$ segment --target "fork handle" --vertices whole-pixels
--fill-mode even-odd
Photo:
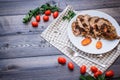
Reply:
[[[88,58],[81,55],[77,55],[76,57],[80,57],[85,59],[98,65],[105,68],[107,66],[98,62]]]

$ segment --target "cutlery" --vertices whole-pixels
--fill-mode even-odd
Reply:
[[[67,50],[73,57],[80,57],[85,59],[98,65],[105,68],[107,66],[105,65],[91,59],[89,59],[89,58],[79,54],[77,51],[72,49],[73,48],[67,47],[66,51]]]
[[[98,54],[97,57],[98,58],[102,58],[104,56],[102,54]]]

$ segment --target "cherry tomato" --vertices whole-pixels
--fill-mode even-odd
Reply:
[[[102,75],[102,73],[99,69],[98,71],[94,73],[94,77],[96,77],[96,78],[101,75]]]
[[[46,10],[45,13],[45,15],[50,16],[51,15],[51,11],[50,10]]]
[[[106,72],[105,75],[107,77],[113,77],[114,75],[114,71],[112,70],[110,70]]]
[[[38,27],[38,22],[34,21],[31,23],[33,27]]]
[[[49,19],[49,17],[44,15],[43,18],[43,19],[46,23]]]
[[[94,73],[97,72],[98,68],[95,66],[91,66],[90,70]]]
[[[85,74],[86,72],[86,66],[84,65],[83,64],[80,68],[80,72],[81,74]]]
[[[66,64],[66,59],[63,57],[58,57],[58,63],[61,64]]]
[[[53,13],[53,17],[56,18],[58,17],[59,13],[60,12],[56,11]]]
[[[40,16],[38,14],[36,17],[36,21],[39,22],[40,20]]]
[[[68,63],[68,68],[71,70],[75,69],[74,68],[74,64],[71,62]]]

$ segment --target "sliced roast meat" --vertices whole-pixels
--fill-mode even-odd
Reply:
[[[90,28],[88,20],[89,20],[90,16],[88,15],[86,15],[82,16],[84,15],[79,15],[76,20],[77,23],[78,21],[78,26],[83,29],[85,30],[83,31],[89,32]]]
[[[94,16],[96,17],[91,17],[89,21],[90,27],[92,27],[94,30],[96,23],[95,24],[96,20],[100,19],[99,18],[99,17]]]
[[[80,34],[79,28],[80,27],[76,26],[76,22],[73,22],[72,25],[72,29],[73,33],[75,36],[79,36]]]
[[[81,23],[86,24],[85,28],[86,26],[90,31],[90,27],[89,20],[90,16],[89,15],[85,15],[84,17],[84,21]]]
[[[115,27],[113,26],[111,22],[110,22],[106,19],[97,17],[97,16],[92,17],[88,15],[79,15],[76,20],[76,21],[72,23],[72,30],[74,35],[77,36],[81,35],[82,36],[87,37],[91,37],[97,39],[95,38],[100,38],[98,39],[103,38],[109,40],[113,40],[119,38],[120,38],[117,34]]]
[[[77,22],[79,27],[84,29],[85,31],[85,27],[83,26],[81,20],[80,22],[80,18],[77,18],[76,21]]]

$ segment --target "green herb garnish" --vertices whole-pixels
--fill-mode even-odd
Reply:
[[[74,12],[70,10],[67,15],[63,17],[63,20],[69,20],[69,21],[76,15],[75,12]]]
[[[41,14],[45,14],[43,13],[47,10],[51,10],[51,12],[59,11],[59,9],[56,5],[52,6],[48,3],[47,3],[43,5],[42,6],[37,8],[33,10],[30,10],[27,14],[23,19],[23,23],[26,23],[30,21],[33,16],[35,17],[36,15]]]
[[[37,15],[38,13],[39,15],[40,9],[41,8],[37,8],[33,10],[30,10],[27,15],[23,18],[23,23],[26,23],[30,21],[32,17]]]
[[[96,78],[90,75],[80,75],[80,76],[79,80],[115,80],[120,79],[120,77],[106,77],[103,75],[101,75]]]
[[[84,76],[86,75],[80,75],[80,80],[107,80],[104,78],[106,77],[102,75],[97,77],[98,78],[96,78],[92,76],[88,75]]]

